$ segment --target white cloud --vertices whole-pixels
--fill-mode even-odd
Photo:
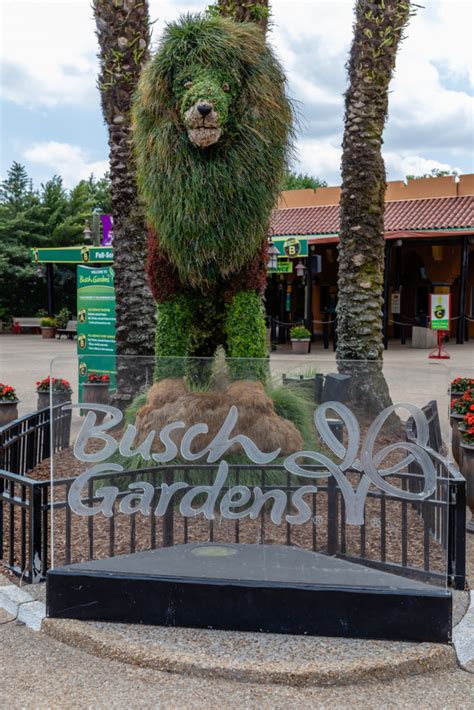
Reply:
[[[89,2],[69,0],[3,0],[2,7],[2,95],[10,101],[27,106],[46,106],[51,107],[61,104],[81,103],[87,100],[95,90],[95,78],[97,74],[96,43]]]
[[[29,107],[45,106],[50,108],[63,104],[82,105],[96,96],[96,83],[98,71],[98,61],[96,55],[98,50],[92,9],[89,0],[1,0],[2,23],[3,27],[0,55],[2,64],[1,95],[8,100]],[[162,2],[155,0],[150,3],[150,14],[153,19],[159,17],[154,29],[155,40],[166,22],[175,17],[181,11],[197,11],[203,8],[203,3],[176,1]]]
[[[430,159],[426,159],[418,155],[413,154],[385,152],[384,156],[387,172],[403,177],[410,175],[421,175],[429,173],[434,169],[444,170],[447,171],[460,173],[463,171],[456,164],[446,163]]]
[[[341,149],[337,142],[337,139],[330,140],[324,139],[320,140],[308,138],[298,140],[296,148],[297,152],[298,164],[294,167],[300,172],[311,174],[325,180],[332,185],[340,184],[340,174],[339,169],[341,157]]]
[[[390,87],[389,118],[385,132],[385,160],[389,179],[403,179],[407,173],[423,173],[434,168],[451,169],[455,167],[462,172],[473,172],[474,99],[472,95],[473,67],[472,55],[474,7],[470,0],[438,0],[418,9],[417,15],[411,20],[399,52],[395,76]],[[345,66],[352,38],[353,2],[349,0],[300,0],[290,3],[283,0],[273,0],[273,42],[283,61],[289,80],[290,91],[297,101],[301,119],[298,144],[301,168],[326,179],[333,184],[340,180],[339,170],[343,129],[344,97],[347,80]]]
[[[90,161],[83,150],[79,146],[53,141],[33,144],[23,151],[23,156],[27,161],[44,166],[49,169],[48,174],[61,174],[66,187],[72,187],[82,179],[87,179],[92,173],[97,177],[102,177],[109,167],[107,160],[95,161]]]

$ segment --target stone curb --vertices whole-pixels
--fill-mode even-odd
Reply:
[[[470,605],[465,615],[453,630],[453,641],[458,661],[461,667],[466,666],[474,661],[474,596],[472,590],[470,593]]]
[[[23,623],[33,630],[40,631],[43,620],[45,617],[45,605],[41,602],[34,600],[31,595],[15,585],[0,586],[0,608],[2,608],[15,619]]]
[[[130,641],[122,635],[115,634],[102,626],[98,627],[90,623],[71,620],[45,619],[41,628],[45,633],[66,644],[75,646],[86,652],[96,656],[156,670],[200,677],[215,678],[262,684],[283,684],[291,686],[340,686],[372,680],[383,680],[401,676],[435,671],[457,666],[453,648],[447,645],[422,643],[409,645],[397,656],[393,654],[387,659],[372,659],[362,652],[350,660],[326,662],[323,657],[298,666],[297,659],[289,658],[249,660],[244,659],[236,638],[235,654],[213,658],[205,644],[200,655],[190,654],[167,647],[141,645]],[[329,644],[333,639],[323,639]]]

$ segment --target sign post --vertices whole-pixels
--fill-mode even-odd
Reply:
[[[109,375],[111,389],[115,388],[115,377],[116,371],[115,354],[116,350],[115,337],[115,296],[112,267],[95,268],[79,265],[77,271],[77,345],[79,373],[79,401],[82,402],[82,387],[91,373],[102,375]]]
[[[437,332],[438,343],[436,348],[429,355],[429,359],[449,359],[450,355],[442,349],[442,345],[444,338],[444,333],[449,332],[450,326],[450,318],[451,298],[450,294],[430,294],[430,319],[431,329]]]

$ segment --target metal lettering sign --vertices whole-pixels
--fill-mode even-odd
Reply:
[[[349,408],[339,402],[331,401],[319,406],[314,413],[314,424],[319,435],[337,461],[318,451],[302,450],[285,457],[281,466],[298,482],[307,478],[308,484],[293,488],[291,494],[278,488],[264,492],[259,486],[234,485],[224,492],[230,467],[224,457],[232,450],[241,449],[249,461],[256,464],[269,464],[281,456],[280,448],[266,452],[259,449],[249,436],[233,433],[239,418],[238,408],[232,405],[220,429],[208,444],[196,451],[196,438],[209,432],[208,424],[198,423],[189,427],[182,421],[170,422],[160,432],[150,431],[143,442],[135,444],[137,429],[132,423],[128,425],[119,441],[111,433],[122,422],[123,416],[118,408],[101,404],[66,405],[65,409],[80,408],[89,410],[74,445],[74,455],[80,461],[90,463],[91,467],[76,478],[69,489],[68,502],[73,512],[81,516],[94,516],[100,513],[107,517],[113,517],[115,503],[120,498],[119,511],[127,516],[139,512],[145,515],[164,516],[177,491],[185,491],[179,506],[180,515],[191,518],[201,514],[208,520],[214,520],[216,513],[228,520],[257,519],[267,501],[271,502],[271,521],[275,524],[302,525],[311,519],[312,512],[304,496],[318,492],[317,481],[334,477],[344,499],[346,522],[350,525],[363,525],[365,503],[371,484],[381,491],[405,500],[420,501],[430,497],[436,489],[436,471],[432,458],[442,458],[428,447],[429,430],[426,415],[417,407],[406,402],[385,408],[373,421],[362,440],[358,421]],[[124,466],[107,460],[118,454],[123,458],[138,457],[152,466],[179,460],[189,462],[203,461],[216,465],[216,475],[213,484],[193,486],[184,481],[160,484],[158,504],[151,507],[157,489],[147,480],[136,480],[128,485],[126,494],[114,485],[98,488],[95,492],[96,506],[86,505],[83,497],[93,481],[107,473],[125,471]],[[413,419],[416,430],[416,440],[391,443],[376,451],[376,441],[386,421],[397,409],[405,409]],[[403,470],[414,462],[422,473],[422,490],[416,492],[400,489],[388,482],[385,478]],[[347,431],[347,447],[336,437],[328,423],[328,412],[336,413]],[[356,490],[345,475],[350,469],[362,474]],[[402,453],[402,459],[382,469],[383,461],[394,452]],[[110,414],[110,420],[99,422],[96,413]],[[179,446],[173,438],[173,432],[182,434]],[[100,448],[89,446],[92,440],[101,442]],[[296,510],[289,514],[288,502]]]

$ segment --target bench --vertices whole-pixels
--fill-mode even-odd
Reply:
[[[57,329],[57,334],[59,340],[62,335],[66,335],[66,337],[72,341],[77,334],[77,320],[68,320],[66,328],[61,329]]]
[[[23,329],[27,329],[32,330],[37,333],[41,333],[41,322],[42,318],[18,317],[13,317],[13,333],[21,333]]]

